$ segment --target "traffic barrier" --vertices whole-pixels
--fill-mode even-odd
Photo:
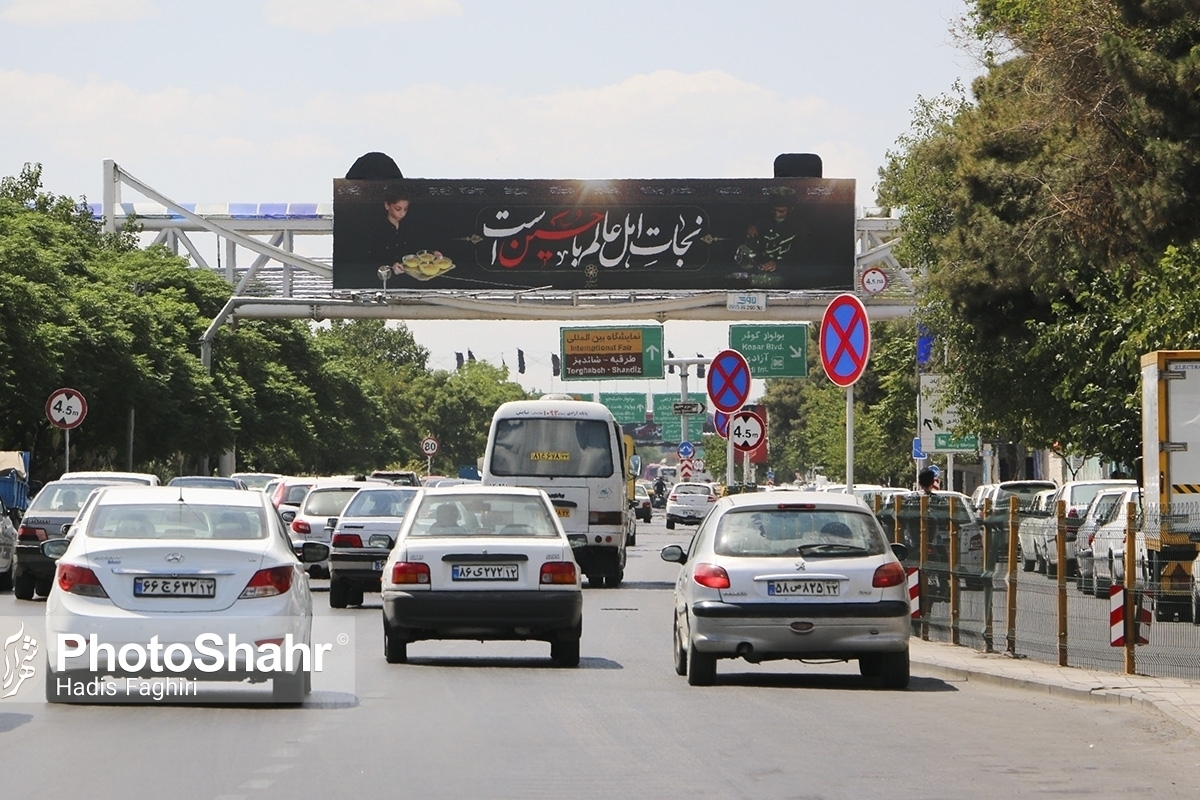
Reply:
[[[1109,587],[1110,611],[1110,644],[1114,647],[1124,647],[1126,642],[1125,631],[1125,595],[1123,586],[1115,584]],[[1134,613],[1136,637],[1136,644],[1149,644],[1148,638],[1142,634],[1144,625],[1147,630],[1154,615],[1144,606],[1140,595],[1135,598]],[[1150,595],[1149,591],[1141,594]]]
[[[911,618],[918,619],[921,613],[919,597],[920,593],[920,586],[919,571],[917,567],[906,567],[907,583],[911,609]]]

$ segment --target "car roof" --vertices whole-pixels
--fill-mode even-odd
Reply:
[[[545,493],[541,489],[529,487],[486,485],[475,483],[465,483],[451,486],[424,487],[420,489],[423,495],[432,497],[456,495],[485,495],[508,494],[516,496],[540,496]]]
[[[149,473],[143,473],[112,471],[76,471],[63,473],[58,480],[64,481],[83,480],[93,480],[98,479],[150,485],[159,483],[156,475]]]
[[[746,493],[727,496],[721,500],[727,507],[738,508],[752,507],[766,509],[777,508],[781,505],[811,504],[821,508],[844,507],[848,509],[860,511],[870,511],[860,498],[850,494],[831,492],[795,490],[778,490],[765,495],[757,493]]]
[[[171,486],[147,486],[124,484],[126,485],[103,487],[97,502],[104,505],[135,505],[177,502],[193,503],[203,505],[223,505],[261,508],[265,498],[261,493],[229,488],[206,488]]]

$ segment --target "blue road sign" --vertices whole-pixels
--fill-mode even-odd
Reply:
[[[677,449],[677,453],[680,458],[685,459],[692,458],[695,454],[695,447],[690,441],[684,441],[679,443]]]
[[[926,454],[921,451],[921,439],[919,437],[912,439],[912,458],[916,460],[926,459]]]

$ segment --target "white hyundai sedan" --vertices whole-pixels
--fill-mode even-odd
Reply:
[[[674,635],[675,670],[693,685],[708,685],[715,679],[717,659],[742,658],[751,663],[778,659],[857,660],[861,674],[889,688],[906,688],[909,682],[910,608],[905,570],[900,561],[908,554],[904,544],[889,544],[876,518],[861,500],[849,495],[826,492],[779,491],[728,496],[718,501],[701,525],[687,550],[675,544],[663,549],[662,559],[682,565],[675,590]]]
[[[539,489],[495,486],[457,485],[421,490],[413,500],[382,574],[382,591],[385,658],[390,663],[405,663],[408,643],[429,639],[528,640],[549,642],[552,661],[571,668],[579,664],[582,623],[581,577],[570,543],[546,493]]]
[[[148,487],[101,487],[71,527],[67,539],[44,542],[44,554],[58,558],[54,583],[46,604],[47,646],[46,697],[49,702],[138,699],[148,682],[167,683],[168,694],[195,695],[197,681],[270,681],[275,702],[301,702],[311,686],[311,671],[320,668],[311,638],[312,606],[307,575],[274,508],[262,493],[223,489]],[[314,563],[328,557],[329,548],[321,543],[305,543],[302,558]]]

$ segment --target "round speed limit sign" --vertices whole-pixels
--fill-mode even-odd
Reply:
[[[439,449],[439,443],[434,437],[428,436],[423,439],[421,443],[422,452],[428,457],[435,455]]]
[[[87,413],[87,404],[83,396],[75,390],[67,388],[62,388],[52,393],[46,401],[45,410],[46,415],[51,424],[63,430],[70,430],[80,425]]]

